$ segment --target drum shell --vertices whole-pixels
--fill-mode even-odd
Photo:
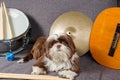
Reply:
[[[16,50],[20,50],[19,49],[23,50],[25,47],[29,42],[30,37],[30,33],[31,27],[29,26],[26,32],[19,36],[12,39],[4,40],[0,40],[0,53],[5,53],[10,51],[11,52],[19,52]],[[22,47],[23,49],[21,49]]]

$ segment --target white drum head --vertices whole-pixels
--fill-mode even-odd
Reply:
[[[7,8],[9,18],[13,33],[14,33],[13,36],[14,34],[13,38],[17,37],[21,35],[26,32],[29,26],[29,22],[28,19],[24,13],[16,9],[11,8]],[[4,29],[5,33],[5,40],[10,39],[11,39],[11,37],[10,33],[8,29],[8,26],[7,21],[5,15],[4,16],[4,26],[3,26],[5,30]],[[1,39],[2,35],[1,31],[2,33],[2,27],[0,24],[0,41]],[[1,8],[0,10],[0,16],[1,14]],[[1,15],[0,17],[0,23],[1,21]]]
[[[86,53],[89,49],[89,42],[90,34],[92,26],[92,20],[86,15],[82,13],[75,11],[71,11],[73,12],[67,12],[59,16],[55,21],[52,26],[50,30],[50,35],[52,34],[56,34],[65,33],[69,34],[72,38],[74,42],[77,49],[78,53],[80,56]]]

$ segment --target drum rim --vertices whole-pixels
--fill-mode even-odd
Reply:
[[[0,42],[7,42],[17,40],[21,38],[28,33],[28,32],[30,28],[29,26],[28,29],[22,34],[18,36],[11,39],[8,39],[0,40]]]
[[[5,43],[3,44],[7,43],[11,43],[24,37],[26,37],[26,36],[29,31],[31,27],[29,27],[24,33],[19,36],[12,39],[0,40],[0,43]],[[23,50],[25,46],[23,46],[23,43],[24,45],[29,44],[25,42],[24,44],[23,42],[22,46],[21,46],[17,49],[11,52],[15,52],[13,53],[15,54]],[[0,54],[0,58],[2,56],[5,56],[7,52],[2,52],[2,54]],[[0,51],[0,53],[1,53],[1,52]]]

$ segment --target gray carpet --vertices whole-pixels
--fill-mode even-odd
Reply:
[[[46,37],[49,33],[50,28],[55,19],[60,15],[65,12],[70,11],[78,11],[82,12],[86,14],[94,21],[97,15],[103,10],[107,8],[117,6],[117,1],[115,0],[2,0],[0,1],[4,1],[8,7],[16,8],[24,12],[28,17],[32,28],[31,33],[32,39],[30,39],[34,42],[38,36],[45,35]],[[88,53],[81,57],[80,60],[80,69],[81,71],[78,77],[76,77],[76,80],[120,80],[120,70],[116,70],[110,69],[98,64],[91,56],[89,51]],[[35,61],[36,60],[32,60],[26,63],[20,64],[16,63],[17,59],[23,57],[30,48],[28,46],[27,49],[24,50],[15,55],[16,59],[13,61],[7,61],[4,57],[0,57],[0,72],[13,73],[21,73],[30,74],[30,73],[32,70],[31,66]],[[57,74],[55,73],[50,73],[47,75],[53,75],[57,76]]]
[[[110,69],[98,64],[98,63],[94,61],[90,54],[90,52],[87,53],[83,56],[80,58],[80,72],[79,76],[77,76],[75,80],[120,80],[120,75],[119,77],[120,71],[120,70],[116,70]],[[20,58],[24,56],[25,54],[29,49],[25,49],[27,50],[22,51],[14,56],[16,57],[14,58],[17,58],[13,61],[8,61],[3,57],[0,58],[1,65],[0,66],[0,72],[9,73],[19,73],[30,74],[32,70],[32,65],[35,61],[34,59],[26,63],[20,64],[19,65],[16,61]],[[49,72],[48,75],[51,75],[58,76],[57,73],[53,72]],[[7,79],[2,79],[5,80]]]

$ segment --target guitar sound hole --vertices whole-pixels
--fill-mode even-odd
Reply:
[[[109,54],[108,55],[113,57],[118,43],[120,35],[120,24],[118,22],[117,26],[116,31],[114,35],[114,36],[111,47],[109,51]]]

